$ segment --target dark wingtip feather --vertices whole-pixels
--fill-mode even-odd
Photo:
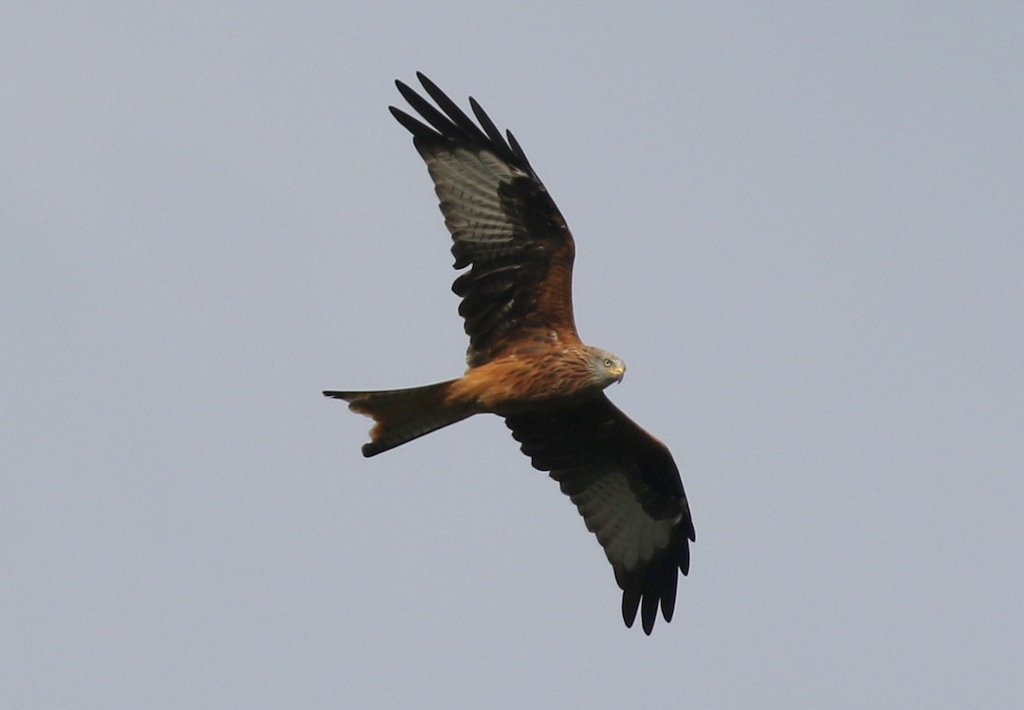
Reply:
[[[445,114],[464,133],[467,138],[483,142],[487,142],[487,137],[462,109],[433,82],[421,73],[416,73],[421,83],[428,94]]]
[[[689,546],[685,540],[682,540],[680,547],[680,551],[678,561],[678,567],[683,575],[687,575],[690,567],[690,553]]]
[[[641,599],[640,591],[636,590],[624,590],[622,597],[622,613],[623,619],[627,628],[631,628],[635,620]]]
[[[674,612],[677,591],[678,577],[675,566],[668,566],[665,579],[666,586],[662,593],[660,602],[661,606],[662,615],[667,624],[671,622]]]
[[[456,123],[432,105],[415,91],[401,81],[396,80],[396,86],[403,97],[417,113],[435,129],[436,133],[431,134],[434,139],[440,139],[446,137],[461,137],[463,133]]]
[[[646,635],[650,635],[652,633],[659,605],[659,600],[657,596],[652,594],[648,594],[642,598],[641,615],[643,629]]]
[[[400,124],[412,133],[415,138],[429,140],[438,136],[433,130],[418,120],[401,110],[393,106],[388,106],[391,113]]]
[[[474,98],[470,95],[469,99],[470,105],[473,112],[487,136],[494,142],[501,145],[506,145],[505,140],[500,131],[486,112]]]
[[[523,167],[532,173],[533,170],[526,156],[524,151],[510,130],[506,131],[509,144],[514,155],[523,162]]]
[[[399,92],[419,116],[415,118],[394,107],[389,107],[393,116],[418,139],[428,144],[447,141],[457,141],[476,148],[484,148],[493,152],[501,159],[535,176],[534,172],[521,147],[510,134],[511,146],[477,102],[470,97],[471,108],[480,125],[479,126],[431,80],[420,71],[416,75],[428,96],[435,101],[437,108],[403,81],[395,79],[395,84]]]

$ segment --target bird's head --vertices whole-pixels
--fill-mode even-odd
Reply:
[[[615,382],[621,382],[626,369],[622,360],[617,356],[609,352],[596,348],[589,348],[590,359],[589,363],[594,376],[602,388],[606,387]]]

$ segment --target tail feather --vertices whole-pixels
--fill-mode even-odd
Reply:
[[[371,442],[362,445],[363,456],[369,457],[390,449],[470,416],[475,412],[463,406],[447,404],[446,399],[453,380],[435,384],[407,389],[380,391],[323,391],[325,396],[346,400],[352,411],[372,417],[376,423],[370,433]]]

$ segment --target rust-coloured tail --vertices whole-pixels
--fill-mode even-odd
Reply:
[[[325,396],[346,400],[352,411],[372,417],[376,423],[370,433],[371,441],[362,446],[363,456],[370,457],[468,417],[475,412],[465,407],[446,404],[446,397],[453,380],[435,384],[407,389],[380,391],[323,391]]]

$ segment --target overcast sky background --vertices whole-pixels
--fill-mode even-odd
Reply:
[[[1015,707],[1024,704],[1024,11],[1020,2],[716,3],[375,3],[5,3],[0,19],[0,706],[14,708],[640,707],[793,708]],[[558,485],[531,467],[497,417],[478,417],[368,461],[358,454],[370,424],[319,391],[420,385],[460,375],[466,343],[451,286],[449,242],[424,165],[386,106],[402,103],[392,80],[424,71],[464,107],[470,94],[518,137],[577,236],[576,318],[585,341],[622,355],[630,371],[610,397],[675,452],[698,529],[690,576],[681,581],[675,620],[647,636],[623,626],[611,566]]]

